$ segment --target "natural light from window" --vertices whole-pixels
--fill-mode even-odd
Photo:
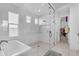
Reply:
[[[31,17],[30,16],[26,16],[26,21],[27,23],[31,23]]]
[[[19,18],[19,14],[11,12],[8,12],[8,16],[9,24],[9,37],[14,37],[19,36],[18,30]]]
[[[39,19],[35,18],[35,24],[38,24],[38,20]]]

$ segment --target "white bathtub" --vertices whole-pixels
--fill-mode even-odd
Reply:
[[[15,56],[20,54],[31,49],[32,48],[27,45],[17,40],[11,40],[13,41],[9,41],[7,45],[6,44],[5,48],[3,48],[0,52],[0,56]]]

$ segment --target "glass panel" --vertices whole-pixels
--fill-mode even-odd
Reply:
[[[18,29],[16,28],[9,28],[9,37],[15,37],[19,36]]]
[[[19,19],[19,15],[15,13],[11,12],[8,12],[8,17],[9,21],[8,19],[9,23],[9,37],[15,37],[19,35],[18,33],[18,29]]]
[[[8,18],[9,22],[10,23],[19,24],[19,15],[15,13],[11,12],[8,12],[9,15],[8,16],[9,20]]]
[[[18,28],[18,25],[9,24],[9,29],[12,28]]]
[[[49,7],[48,3],[44,4],[30,4],[28,5],[27,3],[27,7],[26,9],[22,9],[18,7],[22,7],[22,8],[26,7],[26,4],[24,4],[24,7],[23,7],[21,3],[21,5],[16,4],[16,6],[12,6],[15,4],[10,4],[12,5],[11,8],[13,9],[8,9],[6,10],[6,9],[7,8],[5,4],[5,11],[7,13],[6,11],[8,10],[14,11],[15,12],[11,12],[9,11],[8,14],[8,19],[9,25],[7,34],[8,33],[7,35],[6,32],[4,32],[0,31],[0,39],[4,39],[5,44],[3,41],[0,41],[1,42],[4,44],[2,44],[1,43],[2,48],[1,46],[0,49],[4,49],[2,50],[5,56],[9,56],[13,55],[12,56],[16,55],[23,56],[44,56],[47,51],[48,53],[48,50],[51,50],[53,46],[52,47],[54,40],[54,25],[51,26],[51,25],[53,21],[50,20],[54,20],[54,19],[50,17],[49,12]],[[39,9],[39,6],[41,6],[43,7]],[[5,39],[9,39],[10,40],[6,41],[5,40]],[[0,16],[4,18],[6,18],[4,16]],[[3,24],[4,27],[6,24]],[[4,55],[2,54],[0,54],[0,55]],[[6,13],[1,13],[4,14]],[[29,15],[31,16],[26,16]],[[15,13],[16,11],[17,13]],[[18,12],[19,14],[17,14]],[[51,16],[53,16],[52,14]],[[5,21],[4,23],[6,23]],[[9,43],[7,43],[5,42],[7,42]],[[33,12],[30,12],[31,11]],[[20,15],[20,18],[19,16]],[[30,24],[27,24],[28,23]],[[37,24],[39,25],[36,25]]]

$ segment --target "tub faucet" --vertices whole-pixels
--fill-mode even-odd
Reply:
[[[0,45],[4,42],[8,43],[8,41],[6,40],[1,40],[0,43]]]
[[[4,42],[8,43],[8,41],[6,40],[1,40],[0,43],[0,52],[2,49],[1,48],[1,44]]]

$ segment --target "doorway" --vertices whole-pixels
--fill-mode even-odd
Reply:
[[[61,17],[60,24],[60,42],[67,43],[68,45],[68,35],[69,31],[68,20],[68,16],[64,16],[66,17]]]

